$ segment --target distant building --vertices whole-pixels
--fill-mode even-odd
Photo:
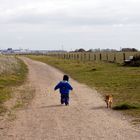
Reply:
[[[84,52],[86,51],[82,48],[78,49],[76,49],[75,52]]]
[[[12,51],[12,48],[8,48],[7,51]]]
[[[122,50],[120,51],[127,52],[137,52],[138,50],[134,48],[122,48]]]

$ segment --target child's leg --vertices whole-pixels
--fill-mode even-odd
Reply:
[[[65,96],[61,94],[61,103],[62,105],[65,101]]]
[[[65,105],[69,105],[69,94],[66,94],[65,97]]]

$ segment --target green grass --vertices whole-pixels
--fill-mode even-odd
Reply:
[[[1,75],[0,73],[0,114],[4,111],[5,111],[3,104],[5,101],[11,98],[12,87],[15,86],[21,85],[24,81],[26,79],[26,75],[28,71],[27,67],[22,61],[17,58],[16,59],[18,63],[17,64],[19,65],[17,69],[16,66],[14,70],[13,69],[11,74],[10,71],[8,74],[6,70],[5,74],[4,71]]]
[[[128,110],[129,114],[139,117],[140,117],[140,108],[133,108],[133,104],[134,105],[140,106],[140,68],[138,67],[124,67],[120,65],[112,63],[98,62],[94,62],[96,61],[90,62],[91,61],[84,62],[73,60],[68,60],[60,59],[52,57],[44,56],[29,56],[30,58],[47,63],[63,71],[68,74],[73,78],[78,81],[82,83],[84,83],[91,87],[96,87],[96,88],[100,93],[105,94],[112,94],[114,99],[114,104],[113,106],[121,110],[123,110],[123,105],[129,106],[128,108],[126,107],[129,111]]]

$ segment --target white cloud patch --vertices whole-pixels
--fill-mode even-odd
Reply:
[[[140,22],[138,17],[140,16],[139,7],[138,3],[140,4],[137,0],[114,0],[116,1],[108,0],[93,0],[95,1],[90,0],[84,1],[86,0],[66,0],[68,1],[62,0],[53,0],[43,1],[45,0],[37,1],[25,1],[25,5],[22,0],[22,2],[21,3],[17,3],[15,7],[13,6],[11,8],[11,0],[9,0],[9,5],[5,4],[6,7],[2,8],[1,9],[0,16],[2,20],[0,21],[8,23],[6,22],[29,23],[33,24],[40,23],[52,22],[61,23],[78,23],[90,25],[93,24],[113,24],[121,24],[138,23]],[[14,4],[18,1],[14,0],[13,4],[14,6]]]

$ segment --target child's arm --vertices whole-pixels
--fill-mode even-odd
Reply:
[[[55,86],[54,90],[56,90],[60,88],[60,83],[59,83]]]
[[[73,90],[72,86],[68,83],[68,86],[69,90]]]

